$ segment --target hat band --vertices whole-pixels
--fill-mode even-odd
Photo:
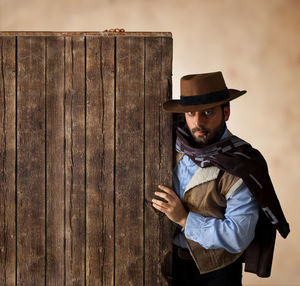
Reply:
[[[224,100],[229,98],[230,95],[228,89],[224,89],[226,90],[223,90],[211,93],[199,95],[189,96],[180,96],[180,104],[183,106],[199,105],[206,104],[214,103],[220,101]]]

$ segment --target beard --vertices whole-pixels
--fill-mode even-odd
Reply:
[[[224,132],[225,128],[225,124],[224,115],[220,123],[216,128],[212,129],[201,127],[200,128],[196,127],[190,130],[189,128],[189,130],[191,134],[193,137],[196,146],[199,147],[203,147],[218,142],[221,138]],[[200,133],[201,131],[201,135],[194,134],[199,131]]]

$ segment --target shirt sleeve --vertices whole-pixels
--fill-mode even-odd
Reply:
[[[225,219],[218,219],[210,217],[204,217],[193,212],[189,212],[184,231],[185,237],[196,242],[197,242],[205,248],[208,249],[212,249],[223,248],[232,253],[239,253],[246,249],[253,239],[255,234],[255,229],[259,214],[259,208],[251,193],[245,184],[243,182],[232,195],[228,198],[225,213]]]

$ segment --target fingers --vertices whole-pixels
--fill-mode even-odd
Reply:
[[[158,199],[152,199],[152,206],[159,211],[163,213],[172,221],[184,227],[186,222],[187,216],[187,212],[179,200],[179,204],[173,200],[171,202],[164,202]]]
[[[166,209],[168,208],[168,203],[166,203],[160,200],[154,199],[152,199],[152,203],[155,204],[155,205],[163,208]]]
[[[164,192],[155,192],[154,194],[159,197],[166,200],[168,202],[172,201],[172,200],[175,198],[170,195]]]
[[[154,194],[161,199],[164,199],[162,200],[153,199],[152,202],[156,202],[156,204],[166,209],[170,208],[172,205],[176,204],[176,202],[178,199],[177,195],[173,192],[173,190],[167,187],[161,185],[157,186],[162,190],[164,191],[162,192],[155,192]]]
[[[164,192],[156,192],[154,193],[159,199],[152,198],[152,203],[153,207],[162,212],[166,214],[167,214],[173,211],[174,208],[178,199],[177,195],[173,192],[173,190],[165,186],[159,185],[158,188]]]
[[[173,190],[167,187],[162,185],[158,185],[158,188],[162,190],[174,198],[175,196],[176,198],[176,195]]]
[[[168,212],[167,211],[167,208],[165,206],[166,203],[163,203],[162,201],[154,199],[152,199],[152,206],[156,209],[164,213]]]

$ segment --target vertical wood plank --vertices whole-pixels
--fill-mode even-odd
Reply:
[[[15,161],[16,139],[15,134],[16,130],[15,125],[16,111],[15,113],[16,69],[15,55],[16,51],[16,37],[0,37],[0,162],[0,249],[0,285],[15,285],[16,243],[15,206]]]
[[[159,133],[161,134],[160,144],[159,148],[160,152],[160,182],[161,182],[172,187],[172,177],[174,144],[173,143],[173,126],[172,124],[173,120],[172,115],[162,110],[162,103],[172,98],[172,70],[173,48],[173,42],[172,38],[162,38],[162,77],[160,81],[162,90],[165,90],[161,94],[160,123]],[[160,253],[162,253],[163,259],[161,266],[161,270],[166,275],[169,283],[170,274],[172,276],[172,263],[171,258],[172,246],[173,237],[175,229],[175,225],[164,215],[163,221],[159,228],[161,248]]]
[[[46,67],[46,154],[47,161],[46,172],[47,198],[46,211],[47,257],[46,280],[46,285],[64,285],[64,37],[47,37],[46,42],[46,52],[47,56]]]
[[[145,221],[145,235],[146,239],[145,244],[145,285],[170,285],[161,272],[167,272],[171,273],[171,264],[167,265],[170,261],[163,262],[169,250],[171,252],[172,240],[172,225],[166,216],[163,216],[151,206],[151,200],[154,196],[154,191],[158,190],[158,184],[166,185],[171,187],[172,183],[172,138],[171,115],[164,112],[162,108],[162,103],[171,98],[172,56],[172,38],[157,38],[148,37],[146,41],[145,66],[145,194],[146,198]]]
[[[43,285],[45,274],[45,42],[44,38],[38,37],[18,37],[18,83],[17,106],[17,212],[18,236],[17,257],[18,285]]]
[[[115,218],[116,254],[115,285],[143,285],[144,274],[143,269],[144,260],[143,245],[144,242],[143,223],[144,181],[144,39],[140,37],[117,37],[116,54],[116,64],[117,68],[116,75],[116,156],[115,192],[116,194]]]
[[[84,285],[85,281],[85,44],[84,37],[80,36],[66,37],[65,50],[65,87],[66,91],[65,96],[65,188],[65,219],[66,255],[65,259],[66,269],[66,285]]]
[[[113,285],[114,275],[114,47],[114,37],[87,37],[87,131],[87,236],[87,285],[101,285],[106,286]]]

